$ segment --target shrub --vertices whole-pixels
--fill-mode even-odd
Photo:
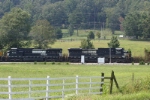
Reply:
[[[110,39],[112,40],[108,43],[108,47],[114,48],[118,48],[120,45],[119,41],[117,37],[114,36]]]
[[[60,61],[59,63],[58,61],[58,65],[61,65]]]
[[[139,64],[140,65],[145,65],[145,62],[144,61],[140,61]]]
[[[44,64],[46,65],[47,62],[45,60]]]
[[[87,37],[89,39],[94,39],[95,37],[95,36],[93,31],[90,31]]]
[[[37,61],[34,61],[34,64],[37,64]]]
[[[56,64],[54,63],[56,62],[52,62],[52,65]]]
[[[94,47],[94,46],[90,39],[85,40],[87,39],[85,39],[81,41],[81,45],[80,48],[87,49],[93,49]]]
[[[69,65],[69,62],[67,62],[66,65]]]
[[[139,56],[134,56],[133,59],[134,63],[139,63],[141,61],[145,61],[145,59],[143,57]]]

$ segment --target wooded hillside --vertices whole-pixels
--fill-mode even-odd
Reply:
[[[150,8],[150,0],[0,0],[0,19],[7,12],[8,12],[14,7],[19,7],[27,11],[31,14],[31,23],[34,24],[36,20],[42,19],[46,19],[54,26],[59,26],[66,27],[70,24],[73,24],[75,28],[99,28],[103,26],[110,28],[113,30],[118,30],[123,28],[119,26],[124,19],[127,14],[137,11],[138,12],[149,12]]]
[[[34,40],[33,36],[36,31],[40,30],[38,35],[34,37],[40,36],[38,37],[41,38],[36,41],[40,46],[41,41],[45,40],[44,45],[48,45],[50,43],[47,41],[51,41],[51,45],[57,39],[62,38],[63,36],[61,29],[68,29],[68,34],[72,37],[74,30],[85,29],[97,29],[99,30],[109,28],[113,35],[117,29],[125,32],[125,35],[144,39],[150,38],[150,24],[149,26],[150,20],[150,0],[0,0],[0,48],[21,47],[22,47],[31,43],[25,43],[25,41]],[[50,34],[48,39],[46,34]],[[43,26],[48,24],[50,27]],[[37,26],[35,30],[35,25]],[[32,38],[29,37],[32,36]],[[78,32],[77,35],[78,37]]]

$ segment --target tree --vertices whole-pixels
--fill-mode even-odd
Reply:
[[[60,28],[56,28],[55,31],[56,38],[58,39],[62,38],[63,34],[62,35],[62,30]]]
[[[90,31],[87,37],[89,39],[94,39],[95,37],[94,33],[92,32],[94,31]]]
[[[96,34],[99,40],[101,38],[101,34],[102,33],[98,32]]]
[[[45,4],[42,10],[42,18],[46,19],[52,24],[50,25],[57,26],[61,26],[62,24],[66,24],[67,22],[67,15],[66,11],[64,7],[64,3],[62,2],[57,2],[52,4],[46,5]]]
[[[147,17],[145,14],[141,14],[137,12],[133,13],[131,13],[126,16],[123,24],[125,32],[126,35],[129,36],[136,36],[136,39],[139,39],[137,38],[142,36],[143,29],[145,29],[143,22]]]
[[[142,37],[145,39],[150,38],[150,26],[149,22],[150,24],[150,19],[149,15],[146,15],[143,19],[140,25],[139,26],[140,30],[142,30]]]
[[[90,39],[85,39],[81,41],[81,45],[80,48],[87,49],[94,49],[94,46]]]
[[[28,42],[29,38],[28,36],[30,29],[30,17],[29,13],[19,8],[13,8],[10,12],[5,14],[0,21],[0,38],[4,40],[1,42],[3,46],[3,49],[7,49],[6,50],[11,48],[12,47],[21,47],[28,46],[29,44],[29,40]]]
[[[68,28],[68,32],[70,36],[72,36],[74,32],[74,28],[72,24],[70,24]]]
[[[108,43],[108,47],[113,48],[117,48],[121,45],[120,44],[116,36],[114,36],[110,39],[112,40]]]
[[[113,35],[115,32],[115,30],[119,30],[120,28],[119,16],[118,12],[115,11],[114,8],[108,8],[106,11],[107,18],[106,21],[106,26],[111,29]]]
[[[53,44],[55,41],[55,36],[54,29],[53,28],[47,20],[38,20],[36,23],[36,25],[32,27],[31,33],[30,33],[34,41],[35,45],[35,47],[40,48],[48,48],[49,46],[49,44]]]

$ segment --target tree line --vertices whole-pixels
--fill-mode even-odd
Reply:
[[[45,19],[49,21],[52,26],[65,28],[69,26],[70,24],[74,28],[78,29],[79,28],[87,28],[85,29],[94,28],[99,28],[105,26],[103,27],[111,28],[112,31],[120,29],[120,23],[121,25],[123,19],[131,12],[131,13],[136,11],[141,12],[145,11],[145,12],[150,10],[150,0],[101,0],[0,0],[0,19],[7,12],[9,12],[12,8],[17,7],[18,7],[30,13],[31,17],[30,19],[32,26],[36,21],[41,19]]]

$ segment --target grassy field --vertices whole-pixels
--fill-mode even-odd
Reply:
[[[86,39],[88,34],[89,34],[90,31],[94,32],[95,35],[98,31],[99,32],[101,33],[101,38],[104,38],[104,36],[108,39],[110,39],[112,35],[111,31],[109,29],[103,30],[89,30],[91,29],[80,30],[76,31],[78,30],[74,30],[74,32],[72,36],[71,37],[68,33],[68,30],[64,29],[62,31],[63,35],[63,39],[72,39],[70,38],[75,39]],[[121,31],[116,31],[115,34],[118,35],[123,34]],[[95,37],[96,38],[97,38],[96,34]],[[78,31],[78,36],[77,34]]]
[[[133,72],[137,78],[144,77],[148,75],[150,75],[150,66],[146,65],[110,65],[81,65],[75,64],[77,65],[71,64],[67,65],[66,63],[55,63],[53,66],[50,62],[45,65],[44,62],[42,63],[43,62],[35,64],[34,63],[22,64],[1,64],[0,67],[0,77],[7,77],[9,76],[22,78],[23,77],[45,77],[48,75],[52,77],[58,77],[75,76],[77,75],[82,76],[97,76],[101,75],[101,72],[104,72],[106,76],[110,76],[112,70],[114,70],[115,74],[116,75],[118,79],[122,79],[122,77],[129,77],[127,78],[131,79],[132,75]]]
[[[105,65],[74,65],[70,64],[68,65],[65,63],[55,63],[53,66],[52,63],[47,63],[45,66],[43,62],[35,64],[34,63],[22,64],[1,64],[0,67],[0,77],[3,78],[10,76],[14,78],[44,78],[48,75],[53,78],[60,77],[70,77],[78,75],[81,76],[100,76],[102,72],[104,72],[106,77],[110,77],[112,69],[115,73],[115,75],[117,80],[120,87],[121,88],[125,86],[125,85],[133,80],[133,74],[134,76],[134,80],[138,80],[144,78],[145,78],[148,76],[150,76],[150,66],[146,65]],[[144,99],[132,99],[133,97],[137,97],[137,94],[129,95],[124,95],[124,97],[119,93],[117,93],[113,91],[113,95],[101,96],[96,96],[94,95],[90,97],[86,96],[82,97],[74,97],[70,99],[68,97],[68,100],[86,100],[87,98],[91,98],[87,100],[97,100],[101,99],[105,100],[109,100],[112,98],[112,100],[142,100]],[[139,92],[139,98],[141,98],[140,94],[141,95],[145,95],[149,97],[150,98],[150,96],[148,96],[148,93],[150,93],[150,91],[146,92]],[[145,100],[149,100],[150,99],[145,99]],[[127,97],[129,98],[131,99],[127,99]],[[108,82],[107,85],[109,86]],[[117,99],[113,99],[113,98],[115,98]],[[123,98],[121,99],[118,98]],[[109,83],[109,80],[108,81]]]
[[[52,44],[52,47],[57,48],[61,48],[63,49],[63,53],[68,53],[67,49],[70,48],[76,48],[80,47],[81,43],[81,39],[86,39],[89,32],[92,31],[93,31],[95,35],[95,39],[97,39],[96,33],[99,32],[101,33],[101,38],[100,42],[99,40],[94,40],[92,41],[96,49],[97,48],[101,47],[103,48],[108,47],[108,43],[109,43],[112,36],[112,32],[108,29],[102,30],[78,30],[78,34],[79,34],[77,37],[77,30],[74,31],[74,35],[70,37],[68,33],[66,32],[69,32],[65,29],[62,30],[64,37],[63,36],[62,40],[58,40],[53,46]],[[150,43],[149,41],[131,40],[120,38],[118,38],[120,43],[120,47],[127,49],[125,50],[131,49],[133,57],[134,56],[144,56],[144,50],[145,48],[150,49]],[[123,35],[125,34],[121,31],[115,31],[115,36]],[[104,38],[105,36],[105,40]]]
[[[125,50],[131,49],[133,57],[134,56],[144,56],[144,50],[145,48],[150,49],[150,42],[148,41],[140,41],[124,40],[120,39],[119,41],[120,43],[120,47],[127,49]],[[77,40],[78,41],[69,41],[65,40],[67,41],[58,41],[53,45],[51,46],[54,48],[61,48],[63,49],[63,53],[68,53],[67,49],[70,48],[79,48],[81,44],[81,41]],[[97,40],[94,40],[92,41],[96,49],[97,48],[101,48],[99,47],[105,48],[103,47],[108,47],[108,42],[109,44],[110,40],[99,40],[101,41]]]

